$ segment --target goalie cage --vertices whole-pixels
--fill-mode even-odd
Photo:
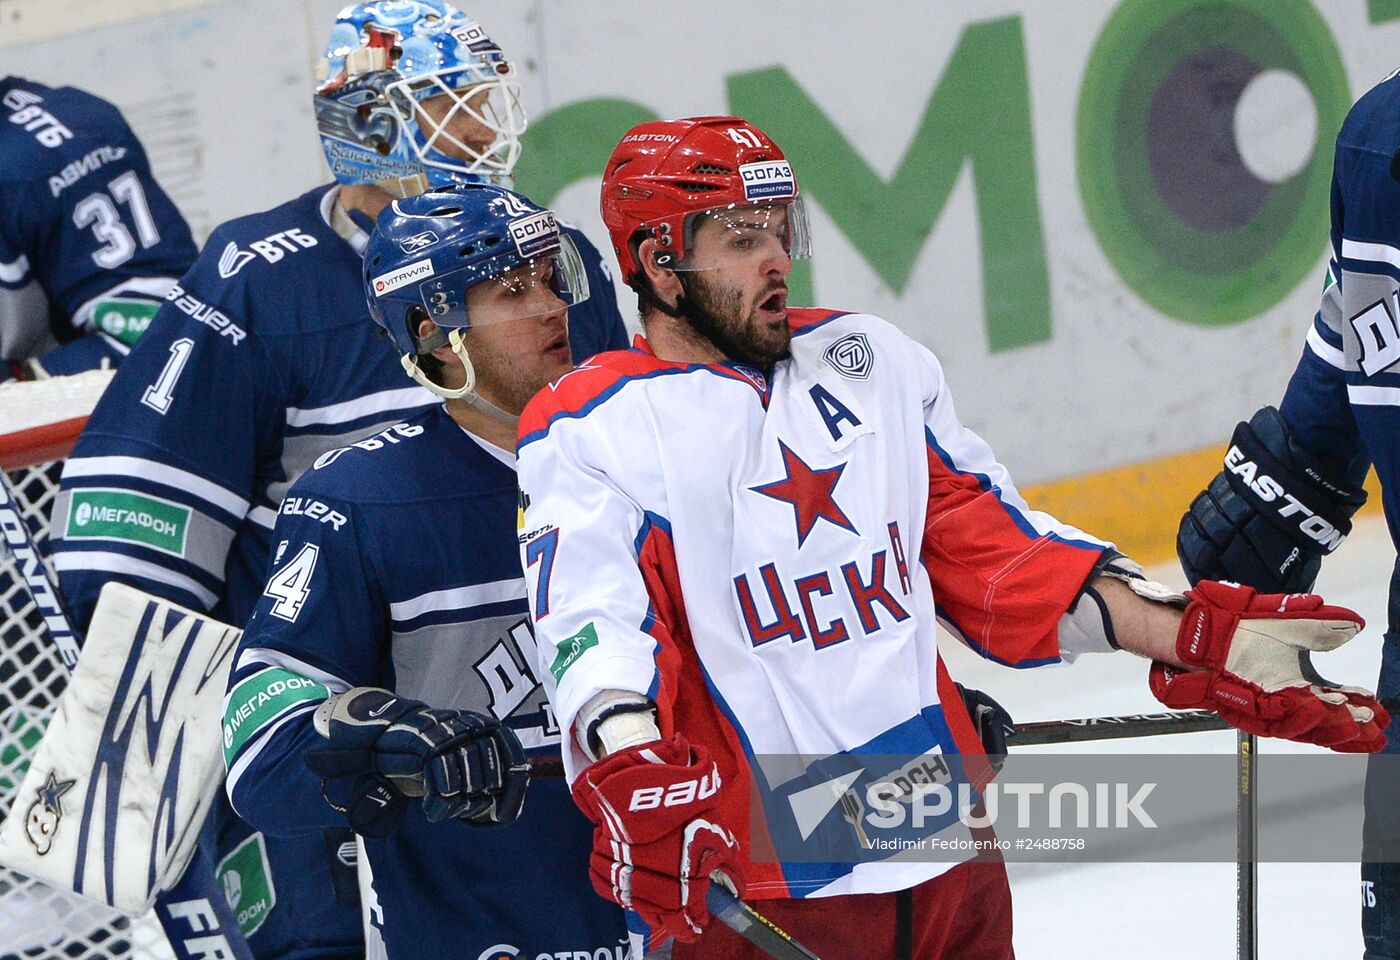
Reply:
[[[107,960],[111,958],[173,960],[174,955],[153,912],[132,920],[97,903],[27,877],[0,864],[0,960]],[[0,462],[51,575],[49,551],[50,521],[63,461],[111,375],[111,371],[94,372],[33,382],[0,384]],[[35,603],[17,572],[13,557],[0,545],[0,817],[22,815],[27,806],[15,795],[28,763],[68,679],[58,649],[46,634]]]

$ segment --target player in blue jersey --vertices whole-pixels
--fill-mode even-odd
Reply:
[[[0,380],[71,374],[121,360],[150,321],[176,279],[188,269],[197,252],[189,230],[177,209],[154,179],[143,148],[114,105],[73,87],[52,88],[13,76],[0,76],[0,247]]]
[[[1393,74],[1362,97],[1348,115],[1336,139],[1332,192],[1331,259],[1321,306],[1307,334],[1304,350],[1278,409],[1266,406],[1236,428],[1221,472],[1192,503],[1179,528],[1178,550],[1189,579],[1226,578],[1272,592],[1306,592],[1315,580],[1323,558],[1335,550],[1351,530],[1351,518],[1367,498],[1362,486],[1369,465],[1374,465],[1380,481],[1384,511],[1393,537],[1400,539],[1400,263],[1400,74]],[[1395,770],[1400,739],[1392,735],[1383,753],[1372,760],[1368,773],[1362,893],[1362,924],[1366,960],[1400,960],[1400,777]],[[1400,693],[1400,569],[1398,565],[1392,579],[1377,696],[1393,708]]]
[[[327,453],[293,485],[276,518],[272,571],[239,647],[226,705],[224,735],[229,794],[237,811],[269,835],[308,823],[323,827],[346,823],[364,837],[379,907],[373,914],[392,959],[449,957],[625,956],[626,934],[621,911],[596,896],[586,881],[592,828],[574,806],[562,778],[534,783],[520,820],[511,829],[484,831],[468,825],[514,819],[528,778],[520,743],[532,754],[559,755],[560,734],[540,682],[516,540],[515,420],[530,396],[571,367],[564,309],[588,296],[589,285],[571,241],[561,236],[552,213],[500,187],[473,184],[396,201],[381,214],[364,262],[371,313],[406,358],[405,367],[446,401],[359,443]],[[419,252],[406,242],[426,232],[437,238]]]
[[[200,259],[174,290],[98,406],[66,467],[55,520],[55,560],[64,594],[80,624],[87,624],[102,584],[115,579],[242,626],[261,596],[278,508],[290,484],[322,454],[387,428],[438,401],[427,389],[407,383],[367,311],[362,291],[362,256],[374,218],[394,197],[439,185],[508,178],[523,124],[515,68],[475,22],[439,0],[410,0],[349,6],[339,14],[322,63],[315,112],[336,181],[273,209],[232,221],[214,230]],[[239,871],[246,901],[256,888],[263,907],[239,910],[257,957],[362,957],[364,948],[350,832],[342,827],[310,829],[298,836],[261,837],[225,809],[215,811],[213,853],[222,874]],[[570,312],[572,347],[579,358],[625,344],[625,331],[597,251],[571,232],[599,293]],[[434,242],[427,233],[404,241],[412,249]]]

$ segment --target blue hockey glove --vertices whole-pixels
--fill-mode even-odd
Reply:
[[[1278,410],[1267,406],[1236,428],[1222,470],[1194,500],[1179,524],[1177,552],[1190,584],[1208,579],[1238,582],[1267,593],[1309,593],[1324,557],[1334,551],[1351,531],[1351,518],[1366,500],[1366,492],[1340,486],[1333,475],[1336,471],[1301,449]]]
[[[384,787],[398,797],[422,797],[425,818],[431,823],[456,818],[477,825],[509,825],[520,815],[530,771],[521,744],[513,732],[491,718],[469,711],[436,709],[378,688],[356,687],[324,702],[314,716],[315,727],[328,744],[306,751],[306,764],[322,778],[327,801],[345,811],[356,829],[355,813],[364,819],[384,796],[374,788]],[[353,807],[343,801],[347,792],[358,803]]]

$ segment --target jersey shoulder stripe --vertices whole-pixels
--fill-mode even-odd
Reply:
[[[821,308],[789,308],[788,313],[788,325],[792,336],[798,336],[809,333],[834,320],[850,315],[850,311],[837,311]]]
[[[632,349],[598,354],[551,384],[528,404],[520,419],[517,450],[545,436],[553,424],[561,419],[576,419],[587,415],[632,381],[676,374],[703,372],[753,385],[751,378],[728,364],[686,364],[662,360],[654,356],[647,347],[643,338],[638,337]],[[797,308],[789,311],[789,326],[794,336],[810,332],[849,313],[816,308]]]
[[[626,384],[636,380],[690,372],[703,366],[669,362],[656,358],[644,345],[644,341],[639,338],[632,349],[599,353],[552,383],[532,399],[522,414],[519,422],[517,450],[543,437],[558,419],[582,417],[613,396]]]

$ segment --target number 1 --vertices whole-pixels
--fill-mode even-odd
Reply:
[[[173,342],[169,348],[170,356],[154,384],[145,390],[141,403],[163,415],[167,412],[173,401],[173,390],[187,363],[194,344],[191,338],[182,338]]]

